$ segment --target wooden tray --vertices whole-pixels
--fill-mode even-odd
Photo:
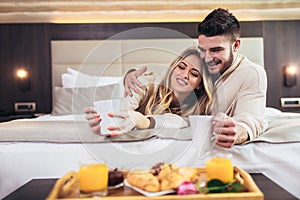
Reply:
[[[147,199],[156,200],[194,200],[198,199],[205,200],[233,200],[237,199],[256,200],[264,200],[263,193],[259,189],[255,183],[250,175],[245,171],[238,167],[234,167],[235,177],[241,181],[243,181],[243,183],[246,187],[248,191],[247,192],[231,193],[204,194],[186,195],[174,195],[176,194],[153,197],[146,197],[135,191],[125,186],[117,189],[109,189],[107,197],[103,197],[100,199],[111,200],[122,200],[126,199],[135,200],[143,200]],[[63,177],[57,180],[52,190],[48,195],[47,200],[60,199],[84,199],[91,200],[96,198],[80,197],[78,182],[78,177],[76,172],[72,171]],[[200,168],[202,175],[206,177],[206,173],[205,168]]]

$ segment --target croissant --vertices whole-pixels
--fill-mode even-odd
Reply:
[[[158,192],[160,189],[160,184],[158,178],[148,171],[142,171],[134,170],[136,171],[129,172],[127,176],[127,180],[130,185],[131,183],[131,185],[139,188],[149,192]]]
[[[161,169],[157,177],[158,177],[159,181],[162,181],[169,173],[178,168],[177,166],[170,164],[163,164],[161,167]]]
[[[150,192],[155,192],[167,190],[175,189],[185,181],[195,182],[198,177],[199,172],[197,168],[187,167],[178,167],[171,164],[160,163],[150,170],[135,170],[128,173],[127,178],[128,183],[143,190]]]
[[[197,176],[198,171],[194,168],[182,167],[184,168],[178,168],[173,170],[164,177],[161,181],[161,185],[160,189],[162,190],[166,190],[175,189],[185,181],[187,181],[194,182]]]

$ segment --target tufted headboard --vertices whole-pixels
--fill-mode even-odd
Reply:
[[[183,39],[135,39],[113,40],[56,40],[51,41],[52,67],[52,86],[61,86],[61,75],[66,72],[66,68],[73,68],[90,75],[101,76],[123,76],[126,71],[130,68],[138,68],[145,65],[152,71],[159,73],[165,72],[166,68],[171,61],[175,57],[186,48],[192,46],[197,47],[197,39],[185,38]],[[251,60],[256,63],[263,66],[264,61],[263,48],[263,38],[252,38],[242,38],[240,53],[247,56]]]

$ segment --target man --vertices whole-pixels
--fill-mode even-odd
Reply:
[[[216,144],[220,146],[229,148],[236,144],[241,144],[258,136],[266,129],[267,124],[264,118],[266,98],[267,82],[266,72],[263,67],[253,63],[243,56],[237,53],[240,46],[240,26],[238,20],[227,10],[219,8],[212,11],[198,26],[198,46],[200,51],[200,55],[204,62],[214,81],[214,89],[213,93],[214,101],[211,110],[214,115],[213,119],[214,133],[216,136]],[[126,74],[124,82],[125,86],[125,95],[132,95],[131,89],[136,92],[138,87],[142,87],[141,83],[136,79],[148,69],[145,67],[139,70],[131,70]]]

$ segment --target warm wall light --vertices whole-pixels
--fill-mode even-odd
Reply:
[[[291,87],[297,84],[297,70],[296,66],[285,66],[283,69],[284,78],[284,82],[285,86],[290,87]]]
[[[19,69],[17,72],[17,77],[21,79],[27,78],[28,76],[28,71],[27,71],[24,69]]]
[[[19,90],[23,91],[27,91],[30,90],[30,79],[29,72],[25,69],[21,68],[23,69],[18,69],[16,73],[16,74],[18,85]]]

